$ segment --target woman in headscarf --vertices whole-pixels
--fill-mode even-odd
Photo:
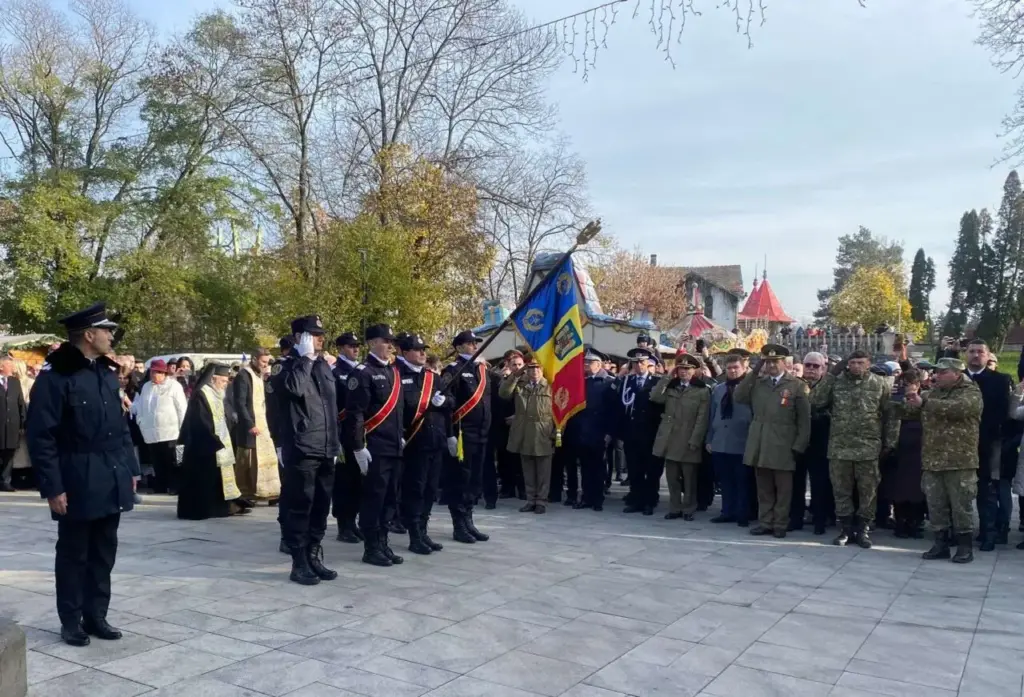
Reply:
[[[197,520],[248,513],[251,506],[242,500],[234,476],[234,456],[230,446],[230,438],[224,410],[224,397],[229,378],[230,369],[228,365],[209,363],[204,368],[194,387],[181,432],[180,441],[184,447],[177,515],[180,519]]]

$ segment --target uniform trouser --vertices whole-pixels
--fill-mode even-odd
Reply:
[[[972,506],[977,493],[977,473],[975,469],[961,469],[941,471],[922,471],[922,487],[926,498],[930,523],[934,531],[951,531],[955,534],[971,534],[973,527],[973,513]]]
[[[332,516],[338,520],[339,527],[355,527],[356,517],[358,513],[364,484],[363,477],[351,447],[343,446],[343,459],[337,463],[332,492]]]
[[[625,442],[625,452],[630,483],[627,503],[632,506],[641,508],[654,507],[658,504],[660,483],[663,467],[663,459],[652,455],[653,443],[648,440],[629,441]]]
[[[603,443],[589,444],[578,445],[575,451],[579,462],[581,478],[582,501],[591,506],[602,506],[604,501],[605,459],[605,453],[606,449]]]
[[[492,434],[492,443],[494,448],[497,465],[498,476],[500,480],[500,495],[512,497],[525,493],[523,474],[518,454],[509,452],[507,448],[509,434],[507,429],[496,429]]]
[[[834,519],[836,515],[836,505],[831,480],[829,459],[822,457],[808,459],[807,470],[809,475],[811,491],[811,510],[814,524],[825,526],[830,519]]]
[[[106,619],[111,592],[110,574],[115,562],[118,539],[117,534],[120,514],[109,516],[89,521],[59,520],[55,564],[57,610],[62,625],[77,626],[83,619],[96,620]]]
[[[411,528],[420,520],[425,520],[430,514],[437,493],[443,460],[443,452],[439,450],[405,453],[403,464],[400,511],[400,517],[406,527]]]
[[[536,456],[520,455],[522,466],[526,493],[527,503],[537,505],[545,505],[548,501],[552,462],[552,456]]]
[[[697,471],[697,489],[696,493],[698,510],[706,510],[714,503],[716,485],[715,480],[714,468],[711,464],[710,456],[705,453],[702,445],[702,461]]]
[[[256,491],[258,472],[256,449],[252,448],[238,447],[235,452],[234,472],[237,486],[243,498],[252,499],[256,498]]]
[[[750,474],[750,468],[743,464],[743,454],[712,453],[712,461],[721,489],[722,506],[721,516],[734,519],[738,522],[748,522],[749,508],[748,478]]]
[[[463,440],[463,457],[461,461],[449,455],[444,456],[445,462],[441,480],[442,492],[442,503],[447,505],[453,517],[471,511],[477,500],[481,478],[481,468],[487,452],[487,445],[485,441],[474,442]]]
[[[322,542],[325,534],[330,507],[335,467],[335,458],[300,458],[284,462],[284,469],[282,498],[279,504],[282,516],[284,541],[291,550],[299,550]]]
[[[792,493],[792,471],[771,469],[760,467],[755,468],[758,502],[758,518],[761,526],[771,529],[777,532],[787,530]]]
[[[498,444],[494,436],[494,432],[492,431],[488,438],[486,455],[482,462],[481,473],[481,491],[485,502],[492,504],[496,502],[498,497],[498,471],[497,450]]]
[[[697,509],[697,486],[699,463],[686,463],[665,458],[665,472],[669,493],[669,504],[670,512],[674,513],[693,514]]]
[[[11,486],[13,471],[13,461],[16,451],[13,449],[2,449],[0,452],[0,485],[7,487]]]
[[[807,508],[806,496],[808,475],[807,459],[799,454],[796,458],[795,468],[793,473],[792,494],[789,516],[789,527],[802,528],[804,520],[804,516]]]
[[[563,494],[563,485],[566,500],[576,501],[579,494],[579,473],[578,468],[579,456],[576,446],[563,445],[563,447],[556,449],[552,458],[550,492],[552,501],[560,501]]]
[[[858,520],[868,526],[873,525],[876,512],[876,499],[879,482],[879,469],[877,460],[860,460],[830,459],[830,474],[836,505],[836,515],[841,518],[857,515]],[[853,491],[856,486],[858,505],[857,510],[854,510]]]
[[[999,530],[1008,530],[1012,513],[1012,500],[1011,481],[999,479],[978,480],[977,502],[979,514],[979,528],[983,536],[995,536]]]
[[[372,457],[364,481],[359,518],[360,529],[366,536],[376,533],[396,517],[403,463],[400,456],[373,455],[371,450]]]

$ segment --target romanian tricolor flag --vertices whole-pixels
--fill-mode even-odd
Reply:
[[[543,374],[551,386],[554,422],[559,435],[568,419],[587,405],[584,372],[584,351],[581,319],[578,308],[577,288],[572,259],[569,255],[547,278],[530,299],[517,313],[514,319],[517,329],[542,367]]]

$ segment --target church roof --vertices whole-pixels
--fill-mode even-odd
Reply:
[[[786,314],[771,287],[766,277],[758,284],[755,278],[754,287],[743,308],[738,315],[738,320],[774,322],[791,323],[795,320]]]

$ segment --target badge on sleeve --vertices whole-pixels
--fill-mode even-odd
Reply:
[[[359,384],[358,378],[353,376],[354,377],[350,377],[347,383],[347,389],[352,390],[358,388]]]

